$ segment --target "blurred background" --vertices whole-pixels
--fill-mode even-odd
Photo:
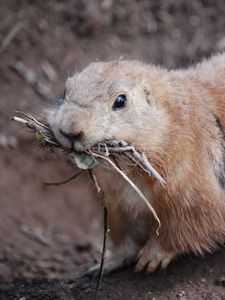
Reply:
[[[68,278],[75,278],[79,272],[94,264],[99,259],[101,235],[101,208],[95,191],[88,177],[82,175],[78,180],[59,187],[44,187],[42,181],[61,181],[77,172],[69,163],[39,149],[34,141],[34,136],[27,130],[13,123],[11,119],[16,110],[33,113],[39,113],[62,94],[67,77],[80,70],[94,60],[137,59],[171,68],[182,68],[192,64],[204,57],[225,49],[225,0],[139,0],[134,1],[122,0],[71,0],[57,1],[13,0],[0,0],[0,168],[1,172],[0,189],[0,299],[87,299],[90,292],[86,286],[62,286],[68,284]],[[225,256],[224,251],[204,259],[204,267],[200,258],[183,258],[172,266],[169,274],[161,274],[149,279],[141,279],[126,272],[112,278],[112,284],[103,283],[103,289],[100,294],[101,299],[117,299],[122,295],[124,299],[157,299],[214,299],[223,299],[224,289],[221,284],[215,284],[225,272],[223,263]],[[45,297],[42,290],[29,290],[30,285],[39,287],[45,285]],[[138,284],[133,291],[121,282]],[[62,278],[61,289],[57,292],[58,284],[53,278]],[[43,278],[43,282],[34,279]],[[191,277],[193,272],[198,275]],[[180,274],[177,278],[177,269]]]

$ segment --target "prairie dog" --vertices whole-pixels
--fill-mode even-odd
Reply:
[[[66,147],[73,147],[78,151],[82,151],[103,140],[124,140],[146,154],[152,164],[168,183],[165,188],[146,174],[138,173],[132,168],[128,174],[143,192],[154,208],[161,221],[159,236],[155,233],[156,225],[151,213],[135,192],[120,176],[105,168],[99,166],[96,171],[100,182],[104,190],[109,211],[109,221],[111,245],[111,253],[107,258],[105,264],[105,274],[120,266],[128,259],[136,260],[136,271],[154,272],[157,267],[165,268],[179,254],[190,252],[200,253],[215,250],[219,243],[225,242],[225,52],[185,70],[169,70],[135,61],[92,62],[87,68],[68,79],[66,83],[65,95],[62,101],[49,111],[48,120],[57,139]],[[95,266],[91,271],[98,270]]]

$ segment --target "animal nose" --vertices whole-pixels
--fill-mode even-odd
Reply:
[[[76,141],[81,139],[81,138],[83,134],[83,132],[79,130],[71,132],[68,132],[60,128],[60,133],[64,136],[69,139],[72,144]]]

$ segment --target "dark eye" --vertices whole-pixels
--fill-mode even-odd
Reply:
[[[66,89],[64,89],[63,94],[61,97],[63,99],[65,99],[66,95]]]
[[[64,103],[66,94],[66,90],[65,89],[63,93],[54,103],[55,106],[58,107]]]
[[[116,97],[114,102],[113,107],[114,110],[124,108],[126,104],[127,98],[126,100],[126,95],[122,94],[120,95],[119,95]]]

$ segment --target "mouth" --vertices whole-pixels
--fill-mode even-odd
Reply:
[[[79,142],[74,143],[72,150],[76,151],[77,152],[85,152],[89,151],[91,152],[108,153],[109,151],[114,152],[119,152],[119,149],[121,149],[125,147],[128,147],[128,143],[124,142],[126,141],[108,140],[102,140],[92,143],[86,143],[86,144]]]
[[[77,152],[83,152],[93,149],[93,148],[97,146],[94,146],[98,144],[96,143],[85,143],[87,144],[80,142],[77,142],[73,143],[73,144],[71,148],[71,150],[73,150]]]
[[[56,135],[51,125],[50,124],[46,124],[44,130],[43,135],[47,137],[56,144],[58,145],[58,147],[64,148],[69,150],[71,151],[80,152],[84,152],[91,148],[96,144],[99,143],[87,143],[77,140],[70,139],[61,134],[58,134],[58,132],[56,132]]]

